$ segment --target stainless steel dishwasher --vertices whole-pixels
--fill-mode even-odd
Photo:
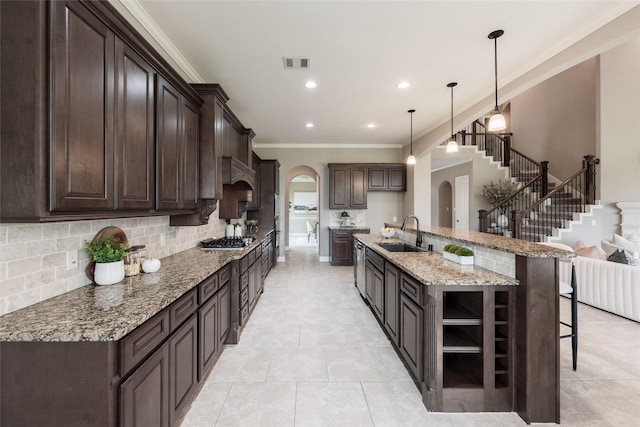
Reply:
[[[366,299],[365,280],[365,245],[359,241],[357,239],[354,243],[354,254],[355,276],[355,283],[362,297]]]

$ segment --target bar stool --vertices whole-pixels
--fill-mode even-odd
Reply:
[[[574,258],[559,258],[559,294],[569,296],[571,303],[571,323],[568,323],[560,321],[561,325],[571,328],[571,334],[561,335],[560,338],[571,338],[572,342],[572,363],[573,371],[576,371],[577,365],[578,337],[578,328],[577,283]],[[541,244],[563,250],[574,252],[570,246],[565,244],[552,242],[540,242]]]

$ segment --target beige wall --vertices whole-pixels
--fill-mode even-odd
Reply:
[[[563,181],[582,168],[582,159],[584,155],[596,155],[596,61],[594,57],[545,81],[515,97],[511,101],[511,130],[513,134],[512,147],[537,161],[549,160],[549,173],[556,178]]]

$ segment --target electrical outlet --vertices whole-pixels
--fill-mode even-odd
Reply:
[[[395,216],[392,217],[392,222],[395,222],[393,223],[397,222],[397,217]]]
[[[76,250],[66,251],[67,269],[67,270],[71,270],[74,269],[78,267],[78,251]]]
[[[161,233],[160,236],[160,246],[165,246],[166,244],[166,237],[165,233]]]
[[[592,220],[591,224],[592,222],[592,226],[596,226],[596,220]]]

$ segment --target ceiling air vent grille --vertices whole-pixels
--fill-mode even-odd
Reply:
[[[310,59],[308,58],[285,58],[287,57],[283,58],[284,64],[284,68],[287,69],[308,69],[310,65]]]

